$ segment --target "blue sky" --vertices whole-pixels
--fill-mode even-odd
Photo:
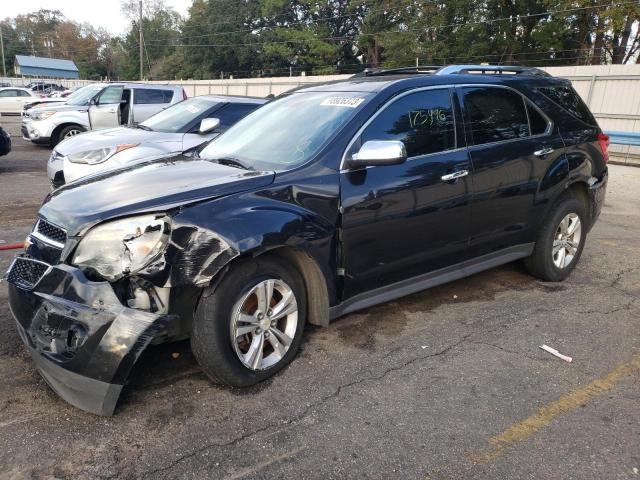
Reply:
[[[129,21],[120,13],[120,0],[28,0],[20,1],[0,0],[0,18],[13,17],[19,14],[26,14],[43,8],[48,9],[58,9],[69,19],[78,22],[87,22],[96,27],[102,27],[111,33],[117,35],[126,31]],[[192,2],[191,0],[165,0],[166,5],[170,6],[184,16]]]

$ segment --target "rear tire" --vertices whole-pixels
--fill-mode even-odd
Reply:
[[[306,320],[306,292],[302,277],[298,271],[271,257],[259,257],[237,263],[225,276],[210,296],[203,296],[195,313],[191,342],[193,353],[204,371],[214,382],[239,387],[249,386],[269,378],[292,361],[300,345]]]
[[[566,196],[556,203],[549,213],[538,234],[532,255],[525,260],[525,266],[529,273],[543,280],[556,282],[561,281],[568,277],[579,261],[585,244],[587,231],[587,217],[584,202],[577,198]]]

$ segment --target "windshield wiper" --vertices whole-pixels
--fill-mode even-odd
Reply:
[[[134,128],[142,129],[143,130],[148,131],[152,131],[154,130],[149,127],[138,123],[135,123],[131,125]]]
[[[213,161],[220,164],[239,168],[247,170],[252,170],[254,169],[250,166],[235,158],[229,157],[224,157],[213,159]]]

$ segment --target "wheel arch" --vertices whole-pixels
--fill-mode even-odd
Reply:
[[[213,294],[216,287],[228,272],[238,263],[251,259],[268,256],[275,257],[296,269],[303,279],[307,296],[307,321],[313,325],[326,327],[330,324],[329,309],[329,297],[326,279],[316,260],[305,251],[286,245],[246,252],[229,261],[212,280],[207,294]]]
[[[65,122],[55,127],[55,128],[52,133],[52,139],[54,139],[54,142],[58,144],[61,139],[59,137],[60,132],[65,128],[71,126],[76,126],[84,132],[88,130],[85,127],[78,123],[70,122]]]
[[[201,212],[199,206],[186,210],[173,219],[176,225],[166,259],[171,268],[170,279],[173,286],[190,285],[202,288],[205,296],[211,294],[224,276],[237,262],[265,255],[276,256],[297,270],[304,280],[308,302],[308,322],[315,325],[324,326],[329,325],[329,306],[336,298],[338,290],[337,276],[332,274],[335,270],[336,239],[334,226],[320,218],[316,218],[308,213],[281,209],[249,208],[237,202],[231,210],[215,209],[222,212],[220,218],[209,215],[204,221],[201,214],[210,209],[205,206]]]

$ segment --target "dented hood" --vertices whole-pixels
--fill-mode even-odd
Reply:
[[[195,158],[178,155],[151,160],[144,163],[102,173],[70,183],[51,193],[47,198],[40,211],[40,215],[46,218],[51,222],[65,228],[70,236],[76,235],[92,225],[112,218],[150,211],[161,211],[183,205],[267,186],[273,181],[274,173],[245,170]]]

